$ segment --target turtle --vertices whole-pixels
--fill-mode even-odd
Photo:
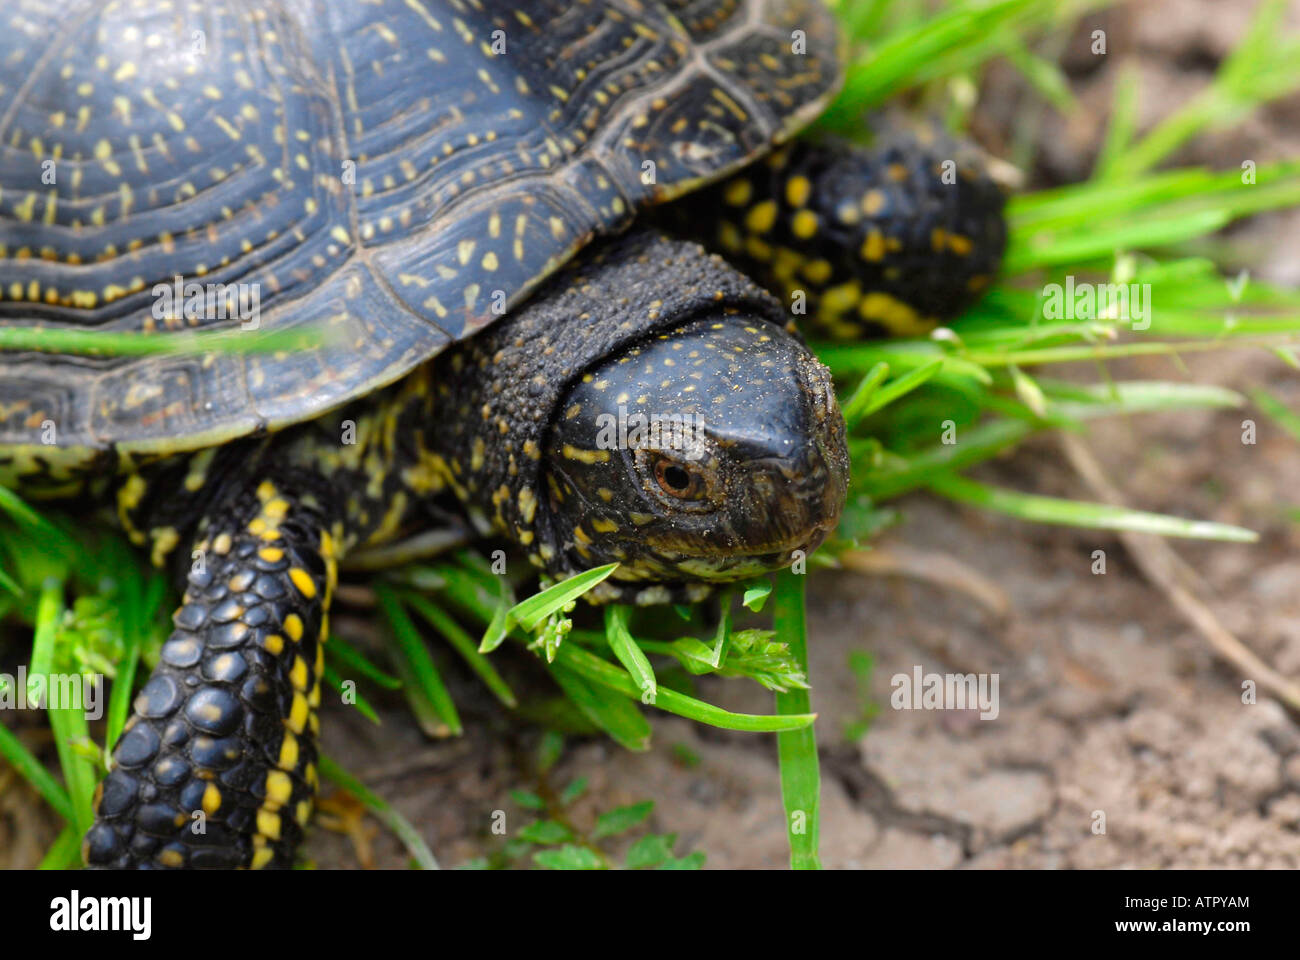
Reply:
[[[0,61],[0,328],[125,334],[148,348],[116,353],[13,346],[0,352],[0,483],[26,496],[102,504],[153,563],[172,571],[182,598],[157,662],[114,749],[82,850],[88,866],[113,868],[290,867],[314,805],[324,646],[341,563],[428,551],[475,536],[502,537],[552,579],[611,562],[619,566],[588,598],[645,605],[700,600],[717,584],[776,569],[816,548],[835,527],[846,497],[850,459],[830,374],[807,349],[796,320],[834,337],[924,331],[972,301],[996,273],[1005,239],[1002,190],[975,161],[950,170],[952,151],[921,135],[864,146],[796,138],[839,90],[841,70],[835,20],[819,0],[377,0],[368,1],[6,0]]]

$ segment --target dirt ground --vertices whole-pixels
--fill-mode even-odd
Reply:
[[[1241,674],[1218,658],[1109,534],[1032,525],[914,495],[900,502],[906,521],[874,544],[882,554],[956,563],[986,589],[982,603],[949,582],[837,572],[817,574],[810,591],[810,668],[823,762],[821,825],[823,863],[832,868],[1300,867],[1300,725],[1267,694],[1243,704]],[[1173,547],[1213,588],[1204,598],[1227,627],[1282,674],[1300,679],[1300,525],[1283,508],[1300,506],[1300,447],[1258,412],[1248,409],[1099,423],[1086,441],[1130,506],[1247,526],[1262,535],[1257,545],[1178,542]],[[679,833],[677,851],[704,850],[712,868],[776,868],[788,863],[774,742],[768,737],[714,731],[651,710],[656,737],[649,753],[632,754],[603,739],[573,739],[550,779],[560,786],[582,775],[590,787],[571,815],[580,824],[616,805],[654,798],[653,830]],[[535,787],[526,765],[538,735],[513,722],[439,651],[468,731],[461,739],[431,742],[420,734],[399,699],[379,701],[385,725],[375,727],[341,704],[325,707],[323,747],[413,822],[445,866],[457,866],[501,847],[489,830],[495,810],[505,810],[510,830],[529,819],[508,797],[509,789]],[[1033,183],[1075,179],[1087,171],[1122,60],[1140,68],[1144,126],[1195,92],[1241,35],[1254,2],[1147,0],[1087,21],[1065,55],[1086,115],[1071,125],[1046,116]],[[1300,98],[1292,97],[1229,132],[1198,138],[1177,159],[1224,168],[1300,155]],[[1210,381],[1244,391],[1262,384],[1300,410],[1300,379],[1269,354],[1258,352],[1190,358],[1184,371],[1165,359],[1115,366],[1115,376]],[[1000,715],[890,710],[890,679],[919,665],[927,672],[996,673],[1000,679]],[[1264,217],[1229,234],[1233,255],[1264,279],[1300,286],[1300,212]],[[1024,491],[1092,499],[1050,437],[976,473],[983,480]],[[0,865],[30,865],[55,836],[54,824],[22,785],[0,790]],[[994,76],[982,94],[979,133],[997,150],[1019,103],[1019,82],[1009,73]],[[700,695],[731,709],[770,713],[772,696],[751,683],[708,678]],[[880,708],[865,736],[850,742],[843,733],[864,705],[847,658],[855,649],[875,657],[870,699]],[[357,866],[355,839],[317,827],[304,851],[319,866]],[[363,819],[363,858],[379,866],[400,866],[406,857],[392,833]],[[1087,54],[1087,37],[1097,23],[1107,30],[1111,50],[1104,59]],[[1258,443],[1242,444],[1242,420],[1257,422]],[[1095,550],[1106,551],[1106,574],[1093,574]],[[357,623],[343,616],[335,625],[344,634]]]

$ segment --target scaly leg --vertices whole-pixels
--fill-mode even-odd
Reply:
[[[96,794],[96,821],[84,841],[85,860],[92,867],[288,867],[309,817],[318,781],[316,765],[320,682],[341,527],[329,508],[329,498],[305,472],[286,471],[225,496],[200,525],[182,606],[174,616],[175,628],[113,751],[113,767]]]
[[[668,206],[664,214],[671,229],[697,237],[784,299],[815,335],[847,339],[876,335],[919,336],[975,301],[996,275],[1006,243],[1003,189],[987,174],[984,160],[971,148],[923,133],[917,136],[892,135],[876,148],[855,147],[838,141],[797,141],[702,194]]]

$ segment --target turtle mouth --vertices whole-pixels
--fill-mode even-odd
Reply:
[[[828,516],[800,534],[758,544],[741,547],[715,547],[701,548],[694,544],[667,545],[669,550],[678,557],[687,560],[715,560],[721,563],[759,558],[771,560],[773,568],[788,564],[795,552],[802,552],[805,556],[817,549],[837,526],[838,512],[833,516]]]
[[[674,550],[668,556],[677,572],[699,580],[724,581],[758,575],[788,567],[801,558],[805,558],[821,545],[835,525],[831,522],[818,527],[807,536],[743,549],[721,550]]]

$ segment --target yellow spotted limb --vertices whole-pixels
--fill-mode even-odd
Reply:
[[[997,274],[1006,243],[1003,187],[987,173],[983,157],[973,148],[927,131],[914,135],[899,130],[869,149],[834,141],[796,141],[730,179],[667,209],[661,214],[670,230],[696,236],[780,297],[796,320],[817,336],[848,340],[872,336],[919,336],[978,300]]]
[[[237,868],[289,867],[310,815],[318,785],[316,761],[321,677],[341,526],[321,505],[330,499],[313,495],[311,479],[286,472],[278,479],[264,479],[223,499],[199,526],[174,631],[163,647],[157,668],[134,702],[134,711],[113,751],[111,770],[96,793],[96,821],[84,840],[83,854],[90,867]]]

